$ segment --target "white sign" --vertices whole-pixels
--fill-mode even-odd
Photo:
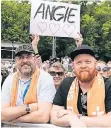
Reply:
[[[32,34],[36,34],[46,36],[50,36],[67,37],[75,37],[73,36],[77,34],[77,32],[80,32],[80,5],[71,4],[58,2],[39,1],[38,1],[34,0],[35,1],[32,1],[31,13],[30,26],[30,33]]]

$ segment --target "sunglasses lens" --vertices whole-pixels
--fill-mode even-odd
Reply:
[[[111,67],[106,67],[108,68],[108,72],[111,68]]]
[[[58,75],[59,76],[63,76],[65,74],[62,72],[49,72],[51,76],[56,76],[57,73]]]
[[[109,68],[105,67],[101,69],[104,71],[102,72],[105,72],[109,70],[107,69]]]
[[[101,68],[100,67],[96,67],[97,72],[98,71],[101,71]]]
[[[56,72],[49,72],[51,76],[56,76]]]
[[[96,67],[97,72],[98,71],[102,71],[101,70],[104,72],[108,71],[108,67],[104,67],[102,68],[98,66],[99,67]]]
[[[58,76],[63,76],[65,74],[62,72],[58,72],[58,74],[57,72]]]

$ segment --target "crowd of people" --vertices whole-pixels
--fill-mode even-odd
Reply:
[[[38,52],[38,44],[40,39],[38,35],[31,35],[32,43],[29,45],[22,45],[18,47],[15,51],[15,64],[16,70],[12,73],[8,75],[3,84],[2,89],[2,104],[1,117],[2,121],[16,122],[37,123],[51,123],[55,125],[62,126],[81,127],[94,126],[107,127],[111,127],[111,66],[111,60],[107,63],[101,60],[96,60],[95,54],[93,49],[89,46],[82,44],[83,39],[80,34],[80,38],[75,39],[75,41],[77,46],[72,53],[71,51],[70,57],[67,56],[61,59],[55,58],[42,62],[41,57]]]

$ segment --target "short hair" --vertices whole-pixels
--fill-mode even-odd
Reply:
[[[63,66],[60,62],[55,62],[49,67],[51,68],[52,67],[61,68],[65,71],[64,67]]]
[[[109,60],[107,64],[111,64],[111,60],[110,62]]]
[[[102,63],[106,65],[107,63],[106,62],[102,60],[98,60],[97,63]]]

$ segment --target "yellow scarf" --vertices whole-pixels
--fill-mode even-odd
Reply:
[[[88,116],[95,116],[102,115],[106,113],[105,110],[105,86],[103,77],[99,74],[98,73],[94,80],[92,87],[87,93],[87,110]],[[79,90],[78,79],[76,78],[75,77],[74,81],[73,81],[68,93],[67,100],[67,109],[69,109],[73,111],[74,113],[79,114],[77,107],[78,97]]]
[[[28,104],[37,102],[37,84],[39,76],[40,73],[38,69],[36,69],[32,76],[32,78],[30,86],[24,100],[24,104]],[[18,89],[19,77],[19,73],[17,72],[14,77],[13,79],[11,91],[11,101],[10,106],[16,106],[17,97],[18,93]]]

